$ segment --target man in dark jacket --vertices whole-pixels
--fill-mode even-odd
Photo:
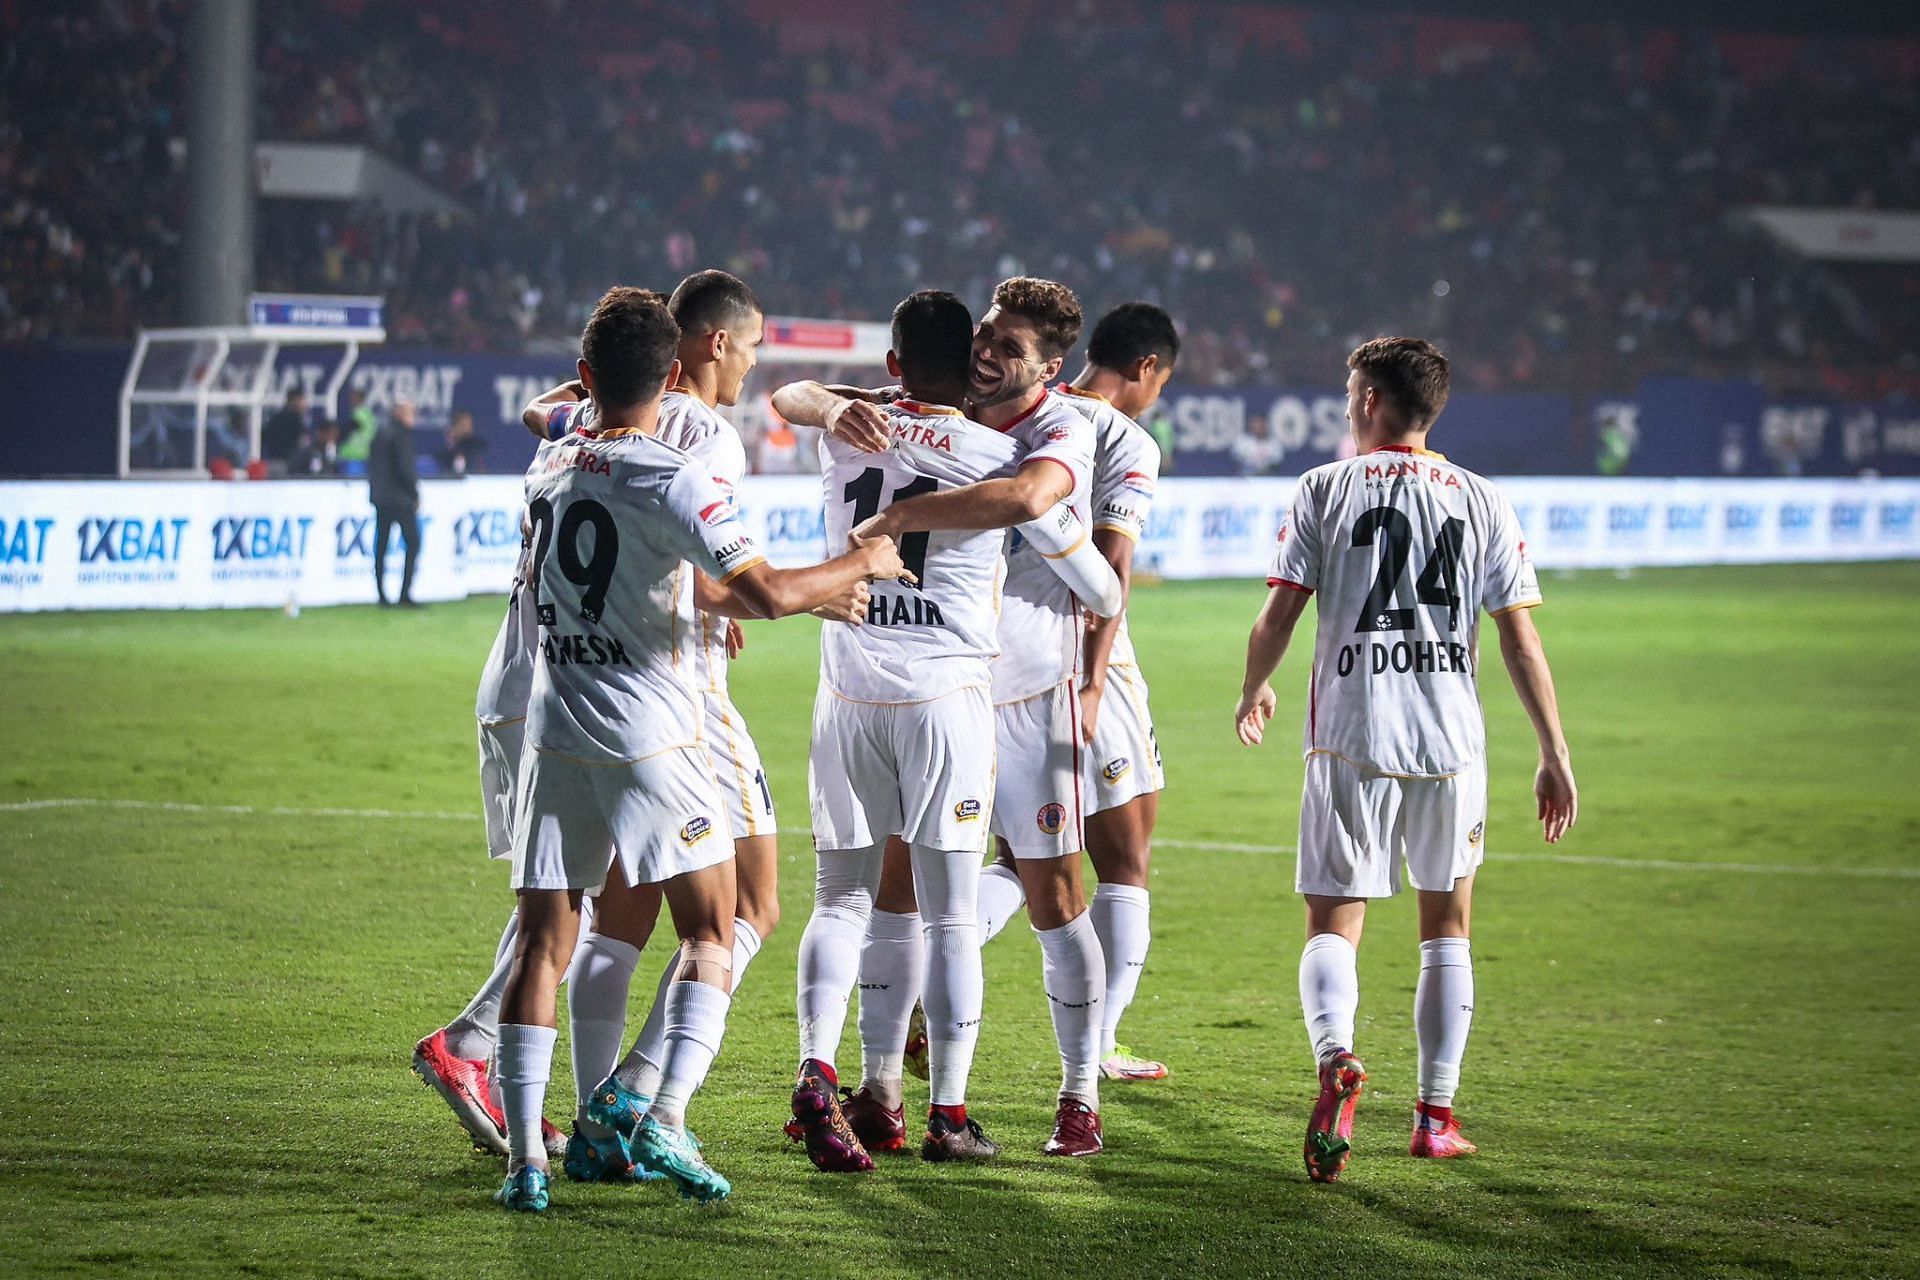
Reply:
[[[374,563],[379,604],[388,606],[384,573],[390,531],[398,525],[404,540],[403,574],[398,602],[401,606],[417,607],[411,595],[420,539],[418,515],[419,488],[413,432],[416,416],[413,404],[397,400],[392,409],[389,423],[376,433],[368,457],[368,476],[376,520]]]

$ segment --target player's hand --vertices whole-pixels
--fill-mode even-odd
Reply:
[[[746,639],[744,631],[737,620],[730,618],[727,620],[726,641],[726,650],[729,660],[737,658],[746,646]]]
[[[1236,731],[1241,742],[1248,746],[1258,746],[1262,741],[1265,728],[1275,712],[1277,701],[1270,684],[1263,682],[1255,691],[1243,693],[1235,714]]]
[[[855,399],[844,399],[825,416],[825,428],[831,436],[865,452],[882,452],[889,447],[891,437],[884,411],[872,403]]]
[[[1543,758],[1537,770],[1534,787],[1537,803],[1537,815],[1543,825],[1544,840],[1549,843],[1557,843],[1574,823],[1577,816],[1577,789],[1569,761],[1563,756],[1548,756]]]
[[[849,550],[857,550],[862,542],[878,538],[897,539],[900,532],[893,524],[890,511],[882,511],[852,528],[849,537]]]
[[[1083,743],[1091,745],[1094,739],[1099,711],[1104,689],[1088,685],[1081,687],[1078,692],[1081,714],[1081,738]]]
[[[822,605],[811,611],[814,616],[823,620],[858,625],[865,620],[872,593],[867,582],[861,580],[841,596]]]
[[[866,556],[868,568],[866,576],[868,580],[893,579],[904,581],[910,584],[917,583],[918,578],[906,568],[900,557],[897,543],[890,536],[862,536],[860,529],[849,534],[851,550]]]

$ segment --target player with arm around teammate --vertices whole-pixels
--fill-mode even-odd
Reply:
[[[993,676],[998,763],[993,830],[1011,849],[1043,959],[1043,981],[1063,1065],[1054,1129],[1042,1152],[1058,1156],[1090,1156],[1104,1149],[1098,1106],[1105,969],[1099,938],[1088,915],[1080,862],[1084,841],[1083,743],[1079,694],[1083,622],[1081,605],[1040,548],[1024,539],[1010,551]],[[975,332],[968,401],[976,419],[1021,441],[1027,448],[1016,475],[895,503],[862,528],[899,537],[914,531],[981,529],[1025,521],[1063,501],[1087,525],[1096,433],[1088,419],[1048,388],[1078,338],[1083,313],[1072,291],[1053,281],[1018,277],[1001,282]]]
[[[896,547],[882,539],[805,570],[775,571],[766,564],[725,496],[692,456],[657,439],[660,396],[678,375],[678,329],[658,294],[619,287],[603,297],[583,335],[580,380],[597,409],[592,428],[540,446],[526,482],[533,546],[530,581],[540,635],[517,791],[514,856],[522,924],[502,1004],[498,1059],[510,1151],[508,1177],[495,1199],[510,1209],[543,1210],[550,1181],[538,1127],[554,1042],[555,992],[576,943],[582,894],[600,891],[616,857],[628,884],[661,883],[682,947],[668,992],[664,1078],[631,1144],[635,1161],[701,1200],[725,1197],[731,1186],[707,1164],[685,1130],[685,1108],[718,1051],[730,999],[735,891],[732,838],[723,797],[701,740],[700,688],[689,676],[695,637],[685,576],[691,563],[729,586],[761,616],[780,616],[816,607],[860,580],[903,573]]]
[[[924,920],[932,1096],[921,1156],[936,1161],[987,1159],[998,1150],[966,1112],[965,1089],[978,1032],[982,995],[974,894],[996,794],[990,662],[997,646],[995,615],[1006,527],[1027,515],[1009,509],[1003,521],[957,532],[910,534],[901,540],[903,558],[924,568],[916,587],[876,586],[866,625],[825,633],[809,773],[819,866],[815,908],[802,941],[799,978],[801,1053],[790,1128],[818,1168],[843,1173],[872,1168],[865,1144],[839,1109],[835,1060],[889,835],[899,833],[907,843]],[[965,393],[973,323],[964,305],[950,293],[924,292],[908,298],[895,311],[889,369],[902,378],[902,394],[883,408],[866,405],[892,447],[868,452],[831,436],[823,445],[828,534],[836,538],[894,505],[994,476],[1011,476],[1025,451],[1018,441],[969,419],[953,406]],[[775,393],[776,408],[792,421],[821,422],[848,401],[815,384],[794,384]],[[881,1150],[905,1146],[897,1067],[891,1098],[859,1097],[873,1124],[863,1126]],[[1119,585],[1080,532],[1065,529],[1065,560],[1105,578],[1104,604],[1117,609]],[[896,1057],[912,995],[891,1011]]]
[[[1349,1161],[1353,1108],[1367,1077],[1353,1046],[1358,997],[1357,954],[1368,899],[1398,893],[1403,866],[1418,895],[1421,965],[1415,1000],[1420,1076],[1411,1154],[1444,1158],[1474,1153],[1451,1113],[1475,1003],[1468,925],[1473,882],[1484,851],[1486,804],[1485,730],[1477,693],[1478,611],[1494,616],[1505,664],[1541,749],[1534,787],[1546,841],[1557,842],[1576,819],[1577,795],[1546,658],[1528,611],[1542,600],[1513,509],[1488,481],[1426,448],[1428,434],[1447,397],[1448,361],[1430,342],[1380,337],[1349,356],[1348,409],[1358,455],[1308,471],[1279,530],[1267,601],[1251,632],[1235,729],[1244,744],[1258,745],[1276,704],[1269,683],[1310,594],[1320,596],[1307,725],[1297,888],[1305,897],[1308,935],[1298,974],[1303,1009],[1321,1083],[1303,1153],[1312,1180],[1334,1182]]]
[[[1099,883],[1088,909],[1107,967],[1101,1026],[1101,1076],[1112,1081],[1164,1079],[1168,1069],[1117,1044],[1117,1027],[1141,980],[1150,939],[1148,878],[1152,835],[1164,777],[1147,694],[1123,613],[1093,620],[1086,631],[1080,692],[1087,849]],[[1092,486],[1093,540],[1125,588],[1130,587],[1134,550],[1145,529],[1159,474],[1160,448],[1136,419],[1157,402],[1177,359],[1180,339],[1166,311],[1147,302],[1129,302],[1109,310],[1095,326],[1088,343],[1088,364],[1071,386],[1060,389],[1067,403],[1087,417],[1096,431]],[[1025,901],[1013,859],[1004,853],[981,876],[982,941],[996,935]]]

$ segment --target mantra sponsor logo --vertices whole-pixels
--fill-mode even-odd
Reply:
[[[83,518],[77,530],[80,567],[76,579],[79,583],[162,583],[176,581],[190,519],[186,517],[144,516],[112,516]]]
[[[1728,542],[1736,544],[1751,544],[1759,539],[1765,524],[1765,507],[1755,503],[1730,503],[1724,510],[1724,531]]]
[[[1812,538],[1818,523],[1816,506],[1811,503],[1784,503],[1778,511],[1778,526],[1782,542],[1803,542]]]
[[[44,564],[49,536],[57,522],[53,517],[26,515],[14,517],[0,514],[0,587],[33,587],[41,585],[43,578],[40,566]]]
[[[1665,527],[1669,541],[1677,544],[1696,545],[1704,542],[1708,535],[1710,524],[1710,507],[1704,503],[1688,504],[1668,504],[1665,513]]]
[[[1916,503],[1885,502],[1879,508],[1878,525],[1880,537],[1911,542],[1916,526]]]
[[[1868,508],[1866,502],[1835,502],[1830,505],[1828,512],[1829,535],[1836,540],[1854,542],[1864,540],[1868,530]]]
[[[314,516],[233,515],[216,518],[211,529],[215,579],[268,578],[299,579]]]

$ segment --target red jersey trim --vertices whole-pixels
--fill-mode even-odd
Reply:
[[[1067,463],[1058,457],[1048,457],[1032,458],[1022,462],[1020,470],[1034,463],[1050,463],[1061,467],[1069,475],[1070,485],[1077,486],[1079,477]],[[1071,497],[1071,488],[1067,497]]]
[[[1049,393],[1048,388],[1042,387],[1041,394],[1030,407],[1005,424],[995,429],[1003,433],[1009,432],[1036,412],[1045,401]]]
[[[1275,577],[1269,577],[1266,582],[1270,588],[1283,587],[1309,596],[1314,593],[1314,588],[1303,585],[1286,579]]]

